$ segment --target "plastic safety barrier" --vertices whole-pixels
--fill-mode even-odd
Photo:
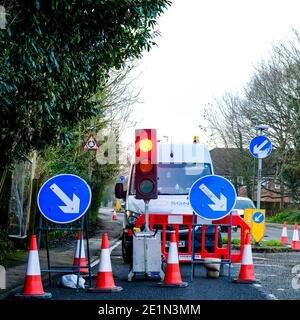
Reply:
[[[194,216],[194,225],[197,225],[197,216],[189,214],[149,214],[149,227],[151,230],[156,229],[160,229],[162,233],[162,253],[166,260],[168,255],[167,244],[168,231],[175,230],[177,242],[180,246],[181,239],[180,232],[183,228],[188,232],[187,239],[187,248],[181,253],[179,247],[179,261],[184,262],[190,262],[192,257],[192,240],[193,218]],[[194,249],[194,259],[215,258],[230,260],[230,247],[229,245],[231,229],[229,226],[230,224],[230,214],[219,220],[213,221],[212,226],[214,226],[214,241],[213,252],[208,252],[205,247],[205,233],[208,225],[199,226],[197,227],[202,228],[201,245],[199,250]],[[232,227],[240,227],[240,250],[231,250],[231,262],[236,263],[241,262],[245,243],[246,233],[250,232],[250,227],[239,215],[232,215]],[[219,237],[218,229],[220,225],[228,225],[228,242],[226,247],[219,247],[218,241]],[[135,226],[138,228],[145,224],[145,216],[143,213],[137,220]]]

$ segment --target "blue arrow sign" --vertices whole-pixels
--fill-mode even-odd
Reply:
[[[256,223],[262,223],[264,220],[264,214],[261,212],[257,212],[253,215],[252,220]]]
[[[119,176],[119,181],[120,183],[124,183],[125,181],[125,176]]]
[[[190,203],[195,213],[204,218],[208,220],[217,220],[222,218],[229,214],[235,205],[236,199],[236,191],[234,187],[230,181],[223,177],[215,175],[208,175],[201,178],[194,182],[190,190],[189,197]]]
[[[73,222],[83,216],[90,206],[91,198],[91,190],[86,181],[78,176],[70,174],[61,174],[48,179],[42,186],[38,194],[37,201],[40,211],[46,219],[56,223],[60,223],[60,224]]]
[[[261,135],[259,136],[257,136],[252,139],[249,146],[249,149],[252,155],[257,158],[265,158],[271,154],[272,148],[272,144],[269,138],[265,136]]]

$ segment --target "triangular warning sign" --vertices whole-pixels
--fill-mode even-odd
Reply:
[[[83,149],[86,150],[97,150],[100,146],[97,142],[93,134],[90,134],[86,141],[85,142],[83,146]]]

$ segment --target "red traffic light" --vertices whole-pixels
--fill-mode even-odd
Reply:
[[[136,129],[135,132],[135,182],[136,198],[146,200],[153,199],[157,199],[157,151],[156,129]]]
[[[156,136],[156,130],[154,129],[138,129],[136,130],[135,131],[135,143],[136,159],[135,163],[152,164],[156,164],[157,160],[156,159],[157,155],[156,148],[157,141]]]

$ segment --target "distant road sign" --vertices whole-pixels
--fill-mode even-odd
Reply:
[[[236,191],[234,187],[230,181],[223,177],[215,175],[209,175],[201,178],[194,182],[190,190],[189,197],[190,203],[195,213],[207,220],[217,220],[222,218],[229,214],[233,208],[236,202]]]
[[[255,242],[259,242],[264,237],[265,227],[265,210],[261,209],[255,209],[249,208],[244,210],[244,218],[245,222],[247,222],[251,228],[251,232],[253,239],[254,237]]]
[[[83,147],[86,150],[96,150],[100,147],[99,146],[97,142],[96,139],[93,134],[90,134],[84,144]]]
[[[119,176],[119,181],[120,183],[124,183],[125,181],[125,176]]]
[[[265,136],[261,135],[259,136],[257,136],[252,139],[249,146],[249,149],[252,155],[256,158],[261,158],[259,159],[265,158],[271,154],[272,148],[272,144],[269,138]]]
[[[263,222],[264,220],[264,213],[260,210],[253,214],[252,218],[254,222],[259,224]]]
[[[37,201],[39,209],[45,218],[56,223],[70,223],[82,217],[89,207],[91,200],[91,190],[86,181],[78,176],[70,174],[61,174],[48,179],[42,186],[38,194]]]

